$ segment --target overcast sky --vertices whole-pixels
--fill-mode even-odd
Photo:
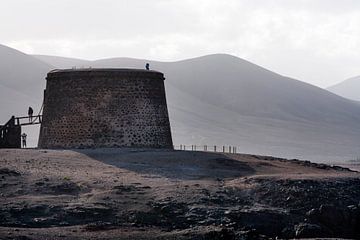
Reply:
[[[30,54],[42,54],[91,59],[114,57],[131,57],[167,61],[174,61],[214,53],[230,53],[281,74],[324,87],[328,86],[353,76],[360,75],[360,0],[354,0],[144,0],[1,0],[0,12],[0,43],[20,50]]]

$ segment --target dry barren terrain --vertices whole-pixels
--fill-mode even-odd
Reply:
[[[312,163],[304,161],[283,159],[263,156],[201,152],[140,149],[47,150],[32,149],[24,150],[1,149],[0,157],[0,239],[256,239],[304,237],[327,237],[360,238],[360,174],[345,168]]]

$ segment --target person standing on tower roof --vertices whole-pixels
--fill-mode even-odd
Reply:
[[[146,70],[150,70],[149,63],[146,63],[145,68],[146,66]]]
[[[33,116],[33,111],[32,107],[29,107],[28,111],[29,121],[30,122],[32,122]]]

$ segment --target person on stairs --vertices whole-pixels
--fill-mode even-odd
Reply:
[[[32,107],[29,107],[28,111],[29,121],[30,122],[32,122],[33,116],[33,111]]]

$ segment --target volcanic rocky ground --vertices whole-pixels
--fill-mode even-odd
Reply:
[[[312,163],[305,161],[280,159],[272,157],[238,154],[140,149],[47,150],[30,149],[26,150],[16,150],[4,149],[0,151],[0,239],[251,239],[325,237],[360,238],[360,174],[345,168]]]

